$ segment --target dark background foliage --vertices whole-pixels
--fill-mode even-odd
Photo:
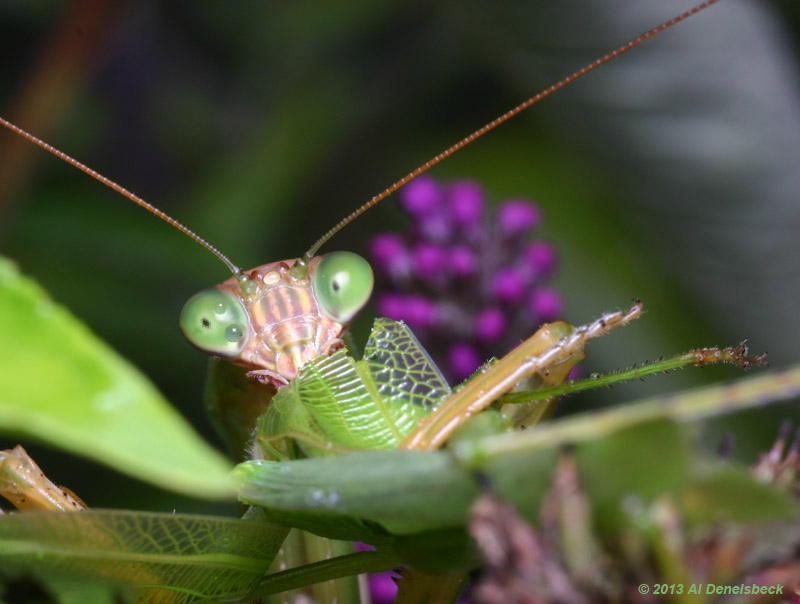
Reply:
[[[0,112],[133,190],[196,230],[245,267],[298,255],[341,216],[466,133],[615,46],[692,6],[690,1],[600,0],[371,2],[361,1],[242,2],[224,6],[214,2],[39,2],[0,0]],[[720,5],[666,33],[521,116],[434,170],[438,179],[474,177],[485,184],[493,198],[530,197],[544,209],[543,237],[555,243],[562,254],[557,284],[565,296],[565,319],[578,324],[642,297],[649,312],[639,323],[590,346],[585,372],[607,370],[704,345],[748,342],[779,367],[799,361],[800,253],[795,242],[800,224],[800,125],[796,36],[800,17],[795,1],[724,0]],[[154,380],[199,430],[214,438],[200,405],[206,359],[183,341],[175,319],[186,297],[227,277],[224,268],[197,245],[74,170],[3,134],[0,138],[0,249]],[[86,497],[89,505],[197,509],[167,494],[162,498],[109,472],[37,450],[45,469]],[[571,411],[739,375],[716,370],[685,372],[564,402]],[[709,447],[728,429],[736,433],[736,454],[748,460],[769,441],[789,406],[728,420],[707,430]],[[346,229],[328,248],[364,252],[368,235],[405,222],[390,200]]]

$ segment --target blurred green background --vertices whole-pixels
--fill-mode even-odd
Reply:
[[[245,267],[299,255],[339,218],[401,176],[490,119],[610,49],[692,6],[687,0],[344,1],[248,2],[137,2],[0,0],[0,113],[124,185],[191,227]],[[774,367],[800,362],[800,249],[800,114],[797,51],[800,11],[795,2],[726,1],[666,33],[552,97],[433,170],[437,179],[472,178],[482,181],[495,201],[526,196],[540,204],[545,217],[540,236],[556,243],[562,256],[556,284],[565,296],[565,319],[579,324],[642,297],[649,312],[637,324],[590,345],[585,372],[610,370],[699,346],[735,344],[746,338],[754,352],[768,351]],[[206,358],[183,340],[177,325],[178,310],[190,295],[227,277],[224,267],[185,237],[73,169],[5,133],[0,133],[0,249],[148,375],[202,433],[215,440],[201,405]],[[94,505],[189,510],[208,509],[71,458],[31,447],[44,469]],[[711,449],[728,430],[735,433],[734,455],[749,461],[774,438],[780,418],[799,416],[789,404],[720,421],[704,434]],[[738,376],[735,369],[682,372],[565,401],[566,410],[578,410]],[[362,252],[370,234],[405,225],[391,199],[343,231],[327,248]]]

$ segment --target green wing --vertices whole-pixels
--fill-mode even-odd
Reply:
[[[50,585],[53,578],[70,578],[75,583],[82,583],[84,576],[88,582],[105,582],[123,587],[133,585],[137,603],[157,603],[184,604],[207,599],[218,603],[239,602],[255,587],[266,572],[286,535],[288,528],[262,522],[215,517],[106,510],[91,510],[77,513],[51,512],[28,512],[0,516],[0,586],[7,578],[16,576],[29,577]]]
[[[341,350],[328,357],[322,357],[306,365],[298,378],[277,393],[266,414],[259,419],[256,440],[266,457],[282,459],[295,456],[289,438],[298,443],[306,455],[315,456],[361,449],[394,449],[416,425],[420,418],[427,416],[436,405],[450,394],[450,390],[438,369],[405,324],[380,317],[375,322],[365,350],[364,360],[357,361]]]
[[[434,362],[416,338],[411,330],[404,323],[385,318],[376,318],[372,331],[365,347],[364,359],[383,399],[393,407],[404,408],[408,406],[427,408],[430,412],[441,400],[450,395],[450,387]]]

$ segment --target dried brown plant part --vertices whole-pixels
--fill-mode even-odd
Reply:
[[[766,353],[756,356],[750,355],[746,342],[742,341],[737,347],[727,347],[722,349],[715,347],[695,349],[691,351],[695,357],[695,364],[698,366],[717,363],[728,363],[733,364],[741,368],[747,368],[752,365],[763,366],[769,366],[765,360]]]
[[[562,560],[570,575],[585,593],[618,593],[620,589],[618,577],[613,576],[610,561],[597,540],[592,520],[592,507],[589,499],[581,487],[575,458],[569,451],[560,456],[552,477],[552,486],[544,498],[540,512],[542,540],[548,550],[559,552]]]
[[[796,494],[800,494],[800,484],[798,484],[798,475],[800,475],[800,427],[795,431],[792,437],[793,425],[792,420],[785,420],[782,424],[775,442],[770,450],[760,456],[759,460],[753,467],[751,471],[755,477],[764,482],[773,484],[790,489]],[[791,443],[787,447],[791,437]]]
[[[22,446],[18,445],[13,449],[0,451],[0,494],[7,499],[19,510],[42,510],[71,512],[85,510],[87,505],[70,490],[59,486],[50,481],[27,453]]]
[[[583,594],[560,559],[557,549],[550,546],[516,511],[510,504],[500,500],[492,491],[487,491],[473,503],[468,521],[468,530],[475,540],[483,565],[480,577],[472,591],[472,600],[478,604],[587,604],[591,601]]]

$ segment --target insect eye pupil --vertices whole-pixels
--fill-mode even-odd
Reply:
[[[332,289],[336,292],[338,292],[341,288],[341,286],[338,280],[334,280],[332,283]]]
[[[204,317],[202,320],[202,325],[205,327],[210,327],[211,323],[209,319]]]
[[[225,336],[228,341],[233,343],[238,342],[244,337],[244,330],[243,326],[236,324],[232,324],[225,328]]]

